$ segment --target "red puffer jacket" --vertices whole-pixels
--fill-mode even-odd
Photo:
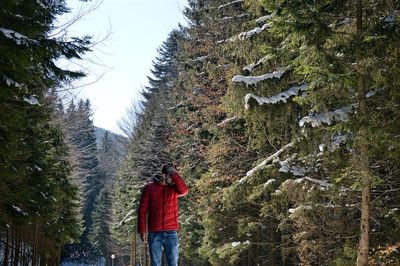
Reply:
[[[164,231],[177,230],[179,229],[178,218],[178,197],[186,195],[188,192],[188,187],[182,179],[179,174],[175,172],[170,176],[175,184],[174,186],[165,185],[160,182],[148,183],[144,188],[140,201],[138,211],[138,232],[143,233],[149,231]]]

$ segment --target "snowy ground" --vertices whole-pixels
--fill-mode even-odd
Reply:
[[[72,262],[64,262],[59,266],[105,266],[105,260],[106,259],[102,258],[95,264],[83,264]]]

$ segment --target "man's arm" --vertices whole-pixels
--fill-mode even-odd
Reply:
[[[173,171],[170,175],[172,181],[176,184],[174,185],[178,193],[178,197],[179,197],[183,196],[187,194],[189,190],[186,184],[183,180],[181,176],[175,171]]]
[[[143,242],[146,238],[147,226],[147,216],[149,205],[150,198],[149,189],[147,185],[146,185],[142,193],[138,209],[138,232],[140,235]]]

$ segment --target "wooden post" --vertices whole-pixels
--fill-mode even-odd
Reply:
[[[137,237],[135,232],[131,237],[131,266],[136,266],[136,241]]]

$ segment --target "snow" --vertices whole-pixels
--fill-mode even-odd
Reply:
[[[233,242],[231,243],[232,247],[236,247],[242,244],[244,244],[249,245],[250,243],[250,241],[248,240],[244,242],[243,243],[239,241]]]
[[[24,35],[20,33],[16,32],[12,30],[1,27],[0,30],[6,38],[14,40],[17,44],[18,45],[24,44],[25,43],[29,41],[34,42],[36,43],[37,41],[30,39]]]
[[[222,126],[224,126],[229,123],[237,119],[238,118],[237,116],[233,116],[233,117],[226,118],[226,119],[219,123],[217,125],[221,127]]]
[[[291,208],[287,211],[292,214],[288,216],[291,218],[294,218],[296,213],[303,210],[311,210],[312,208],[312,206],[310,205],[301,205],[295,208]],[[334,205],[329,203],[325,204],[318,204],[314,206],[322,206],[326,208],[339,208],[342,206],[338,205]]]
[[[301,178],[295,181],[295,182],[299,183],[305,180],[305,181],[309,181],[309,182],[317,184],[321,187],[323,187],[327,188],[332,186],[333,185],[329,183],[328,180],[318,180],[313,178],[307,177],[303,177],[305,178]]]
[[[320,144],[319,147],[320,152],[324,152],[326,145],[327,144]]]
[[[280,187],[285,188],[287,185],[295,183],[296,184],[300,184],[304,182],[309,182],[317,185],[320,189],[321,190],[325,190],[333,186],[327,181],[329,180],[318,180],[313,178],[307,177],[303,177],[301,178],[293,179],[289,179],[282,183]],[[342,188],[341,191],[346,191],[347,189]]]
[[[290,88],[286,91],[278,94],[274,96],[268,98],[266,97],[258,96],[252,93],[247,94],[245,97],[245,108],[248,109],[249,107],[249,102],[251,99],[255,99],[258,103],[259,105],[268,104],[275,104],[281,102],[282,102],[286,103],[289,98],[293,96],[298,96],[299,92],[304,91],[308,89],[308,85],[306,83],[299,86],[295,86]]]
[[[23,97],[23,99],[26,103],[27,102],[32,105],[38,105],[40,106],[39,102],[36,97],[36,95],[32,95],[28,97]]]
[[[22,87],[21,86],[21,85],[12,79],[6,76],[3,76],[3,79],[9,87],[10,86],[12,85],[18,88]]]
[[[222,21],[231,20],[231,19],[244,18],[248,16],[248,13],[242,13],[242,14],[235,16],[225,17],[221,18]]]
[[[296,176],[304,176],[306,172],[306,169],[302,167],[290,165],[289,160],[290,159],[283,161],[279,162],[281,166],[281,167],[278,172],[291,173]]]
[[[272,179],[274,178],[270,179],[264,184],[264,188],[268,187],[270,185],[276,181],[276,179]]]
[[[397,15],[393,13],[385,17],[384,22],[391,24],[394,24],[396,22],[397,16]]]
[[[124,224],[126,222],[131,220],[132,218],[132,216],[134,212],[134,210],[130,210],[118,224],[118,226],[120,226]]]
[[[61,263],[61,266],[93,266],[93,264],[89,264],[73,262],[66,261]],[[105,264],[105,260],[103,257],[99,262],[98,261],[96,265],[103,266],[107,264]]]
[[[46,7],[41,0],[38,0],[36,1],[41,7],[46,9]]]
[[[285,70],[277,70],[270,73],[264,74],[260,76],[247,76],[237,75],[232,78],[232,81],[236,83],[241,83],[241,82],[246,84],[246,86],[251,85],[255,85],[259,82],[269,79],[276,78],[280,79],[285,72]]]
[[[264,63],[272,58],[272,56],[271,55],[267,55],[265,56],[258,61],[257,63],[253,63],[248,65],[243,68],[244,71],[246,71],[246,70],[250,72],[254,69],[253,68],[259,65]]]
[[[369,98],[375,95],[376,93],[376,91],[370,91],[366,94],[366,98]]]
[[[234,42],[238,40],[244,40],[252,37],[257,34],[259,34],[270,27],[271,26],[267,23],[261,27],[257,27],[249,31],[239,33],[238,35],[231,37],[228,39],[218,41],[215,43],[220,44],[226,42]]]
[[[312,209],[312,207],[308,205],[301,205],[295,208],[291,208],[287,211],[289,211],[289,213],[293,214],[297,212],[298,211],[306,209]]]
[[[256,18],[256,23],[263,23],[271,19],[273,16],[272,14],[264,16],[263,16],[257,19]]]
[[[12,208],[20,214],[24,216],[28,216],[28,213],[27,213],[20,208],[14,205],[12,205]]]
[[[124,221],[126,223],[134,219],[134,218],[135,217],[131,216]]]
[[[352,110],[352,107],[343,107],[332,111],[318,114],[314,115],[311,115],[304,117],[299,121],[299,124],[302,128],[306,123],[310,123],[312,127],[319,127],[323,123],[330,125],[335,121],[347,121],[348,115]]]
[[[250,38],[255,35],[258,34],[259,34],[266,29],[270,27],[271,26],[267,23],[260,28],[261,27],[257,27],[252,30],[245,32],[240,33],[238,36],[239,39],[242,40]]]
[[[341,144],[343,144],[347,141],[348,137],[348,134],[344,134],[346,135],[335,135],[332,139],[332,145],[333,149],[335,149],[339,148]]]
[[[246,181],[246,179],[254,174],[254,173],[259,171],[263,169],[267,166],[267,164],[271,162],[275,159],[283,152],[294,145],[294,142],[290,142],[290,143],[286,145],[276,152],[267,158],[258,165],[249,171],[247,172],[246,176],[240,179],[239,182],[240,184]]]
[[[233,242],[231,243],[233,248],[234,247],[241,245],[240,244],[242,243],[240,242]]]
[[[206,55],[204,56],[198,57],[195,59],[194,60],[194,61],[201,62],[205,61],[206,59],[210,57],[210,55]]]
[[[218,6],[218,9],[222,9],[228,6],[233,5],[238,3],[242,3],[245,1],[241,0],[235,0],[237,1],[233,1],[229,3],[222,5]]]
[[[348,24],[352,22],[354,19],[348,17],[343,20],[339,22],[330,24],[329,26],[330,28],[334,28],[339,26],[343,26]]]

